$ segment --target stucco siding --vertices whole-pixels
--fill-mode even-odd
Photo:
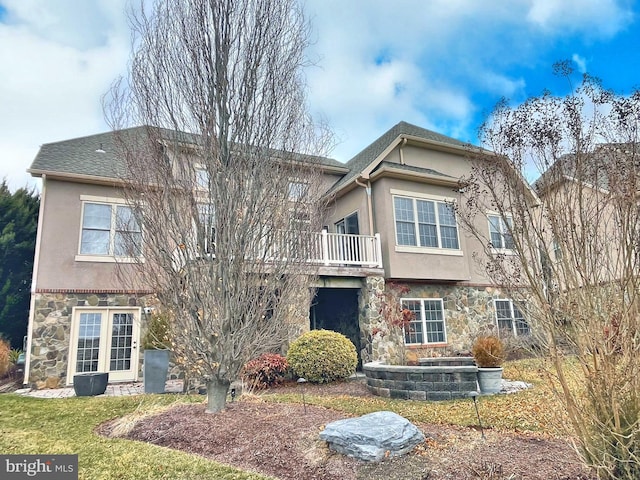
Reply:
[[[88,289],[95,291],[129,289],[132,285],[123,285],[117,274],[117,267],[115,263],[76,261],[79,249],[82,209],[81,195],[86,195],[107,198],[119,198],[117,190],[111,187],[68,182],[46,179],[46,198],[44,206],[37,274],[35,290],[46,290],[68,291]],[[130,276],[131,266],[121,265],[121,272],[125,277]]]

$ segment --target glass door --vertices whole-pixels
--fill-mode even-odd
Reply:
[[[81,307],[74,309],[71,345],[67,379],[68,384],[73,384],[73,375],[92,372],[109,372],[109,382],[128,381],[133,381],[137,379],[139,321],[139,309],[106,308],[102,309],[85,309]]]

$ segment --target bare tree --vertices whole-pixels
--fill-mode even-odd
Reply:
[[[129,247],[137,251],[137,281],[154,289],[163,307],[173,316],[173,355],[207,384],[209,412],[224,408],[228,388],[246,362],[264,352],[278,350],[307,323],[314,271],[307,261],[319,257],[315,233],[321,230],[322,163],[317,156],[327,148],[327,131],[314,123],[307,111],[303,75],[308,27],[296,0],[156,0],[151,13],[142,9],[132,17],[136,41],[129,77],[113,86],[108,106],[110,120],[119,133],[121,152],[127,167],[123,175],[126,199],[135,207],[142,232]],[[148,125],[142,129],[119,129],[126,124]],[[126,225],[122,230],[140,230]]]
[[[473,173],[464,188],[465,198],[459,216],[473,235],[482,240],[489,261],[483,264],[490,276],[516,299],[532,324],[555,367],[555,386],[567,413],[572,433],[585,460],[602,479],[640,479],[640,323],[639,274],[640,202],[640,160],[638,138],[640,130],[640,93],[622,97],[602,88],[597,80],[586,76],[568,97],[556,97],[546,93],[513,108],[502,102],[482,128],[482,141],[490,151],[472,151]],[[561,72],[570,76],[571,71],[567,64],[560,64]],[[538,177],[532,187],[523,179]]]

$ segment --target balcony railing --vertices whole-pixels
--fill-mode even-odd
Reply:
[[[382,268],[382,262],[380,238],[379,233],[372,236],[364,235],[329,233],[324,229],[320,234],[318,234],[322,253],[319,263],[325,266],[338,265],[347,265]]]
[[[256,251],[246,256],[249,258],[260,259],[267,262],[276,262],[280,260],[326,266],[348,266],[382,268],[382,261],[380,235],[362,235],[330,233],[325,230],[321,232],[310,232],[302,235],[298,233],[294,236],[288,231],[279,231],[266,237],[255,245]],[[174,268],[180,269],[189,261],[202,255],[195,255],[184,248],[174,250]],[[215,258],[215,242],[206,251],[206,256]]]

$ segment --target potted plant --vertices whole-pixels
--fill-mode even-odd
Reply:
[[[143,384],[145,393],[164,393],[169,366],[170,354],[170,318],[168,314],[164,312],[153,312],[147,315],[148,320],[147,331],[143,338],[142,345],[144,350],[143,365]]]
[[[477,377],[480,393],[485,394],[490,394],[497,393],[501,390],[502,375],[503,371],[502,364],[505,358],[504,348],[502,342],[498,337],[490,335],[491,336],[482,336],[477,338],[472,348],[472,353],[475,359],[478,369]]]

